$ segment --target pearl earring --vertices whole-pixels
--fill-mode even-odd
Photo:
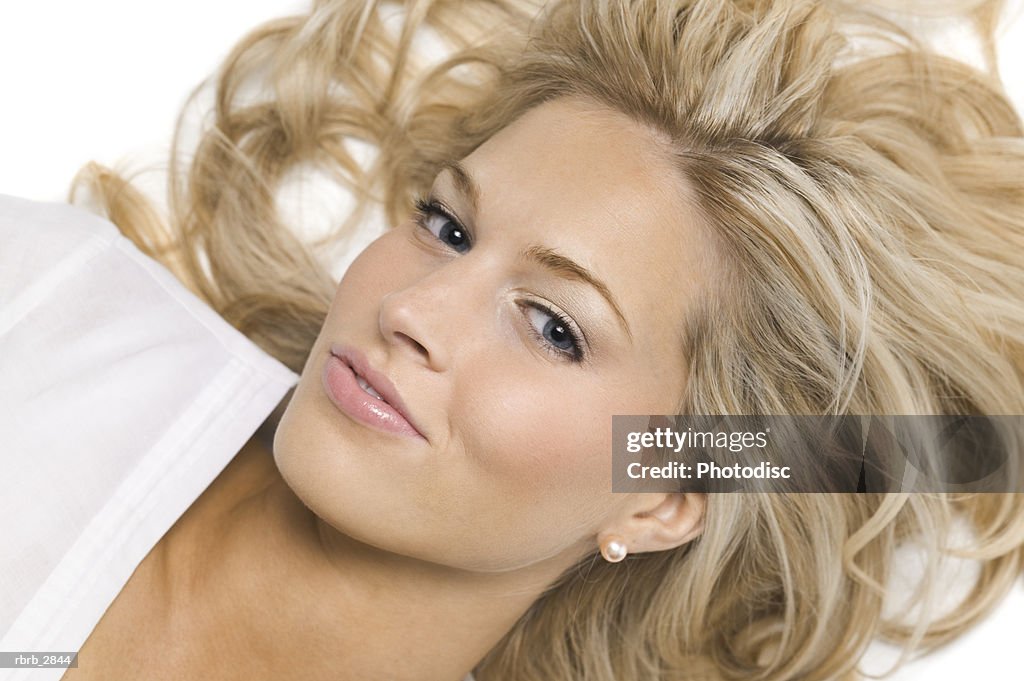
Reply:
[[[624,541],[618,538],[611,538],[601,542],[601,553],[605,560],[610,563],[617,563],[622,561],[627,556],[628,550]]]

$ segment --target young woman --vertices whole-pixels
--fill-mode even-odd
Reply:
[[[1024,526],[1019,495],[611,493],[608,468],[613,414],[1024,414],[1023,126],[995,78],[938,55],[863,5],[795,0],[553,2],[541,10],[511,2],[414,3],[396,37],[372,3],[317,2],[308,16],[284,19],[255,32],[232,53],[219,77],[214,125],[205,133],[184,177],[172,172],[172,250],[160,248],[162,225],[131,188],[100,169],[84,177],[119,228],[166,263],[225,319],[302,376],[294,393],[150,552],[87,639],[69,679],[133,677],[412,679],[588,679],[851,678],[867,644],[880,634],[914,645],[946,642],[981,617],[1020,575]],[[338,172],[366,200],[382,200],[395,226],[360,254],[337,285],[277,215],[274,192],[292,170],[309,165]],[[946,613],[929,613],[927,604],[945,585],[931,568],[894,618],[885,587],[900,545],[923,543],[930,566],[941,560],[956,524],[967,523],[979,572],[971,595]],[[456,52],[439,67],[417,68],[413,40],[429,27],[452,40]],[[346,145],[351,138],[379,148],[370,171],[360,171]],[[970,19],[989,28],[997,7],[973,2]]]

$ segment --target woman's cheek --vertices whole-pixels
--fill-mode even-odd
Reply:
[[[367,300],[378,301],[387,293],[408,283],[402,279],[408,280],[415,275],[414,269],[416,265],[414,254],[407,238],[399,232],[399,227],[386,232],[375,240],[358,255],[346,271],[339,285],[339,293],[358,300]]]
[[[581,384],[568,387],[552,379],[556,372],[534,377],[521,369],[517,371],[509,369],[480,379],[469,409],[460,423],[468,450],[472,452],[478,466],[497,481],[530,491],[556,486],[564,490],[566,485],[578,486],[609,475],[611,448],[611,420],[600,405],[592,402],[591,397],[594,393]]]

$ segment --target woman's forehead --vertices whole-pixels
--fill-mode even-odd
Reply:
[[[666,146],[646,127],[621,113],[584,99],[562,98],[544,103],[530,110],[493,136],[464,160],[464,165],[471,169],[481,185],[493,183],[498,190],[502,183],[514,181],[520,186],[533,192],[534,203],[542,198],[551,200],[542,206],[553,211],[561,208],[575,212],[586,211],[587,204],[598,205],[624,201],[636,205],[661,203],[675,199],[681,177],[672,165]]]

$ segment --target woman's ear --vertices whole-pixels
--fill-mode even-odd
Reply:
[[[638,495],[638,500],[629,515],[607,529],[607,534],[621,538],[625,543],[629,553],[637,553],[668,550],[685,544],[698,537],[703,530],[707,495],[695,493],[650,493]]]

